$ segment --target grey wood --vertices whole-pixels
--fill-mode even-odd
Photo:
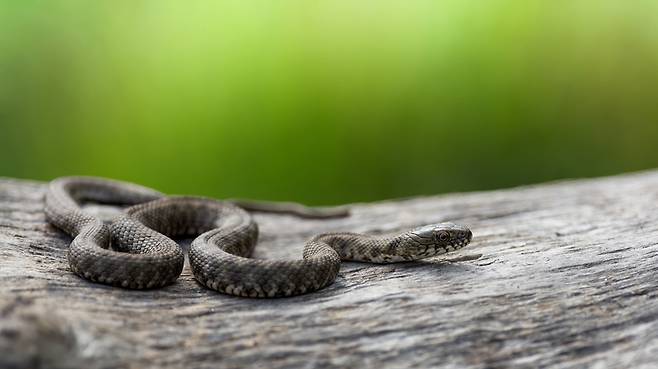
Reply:
[[[176,284],[157,290],[141,291],[125,290],[87,282],[70,272],[65,256],[69,238],[45,222],[43,211],[44,183],[0,178],[0,368],[54,367],[59,368],[314,368],[450,368],[545,367],[658,368],[658,170],[599,179],[560,182],[496,191],[444,195],[367,204],[355,204],[350,218],[326,220],[305,220],[283,215],[257,215],[262,237],[255,256],[266,258],[300,257],[304,240],[321,231],[391,232],[423,224],[450,220],[470,226],[475,236],[472,243],[455,256],[467,256],[460,262],[440,259],[389,265],[343,263],[337,282],[322,291],[297,297],[269,300],[230,297],[202,287],[192,278],[188,265]],[[107,215],[117,210],[98,206],[88,210]]]

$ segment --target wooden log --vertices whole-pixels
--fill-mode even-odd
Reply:
[[[324,290],[297,297],[268,300],[231,297],[202,287],[192,278],[188,265],[177,283],[163,289],[144,291],[125,290],[87,282],[70,272],[65,255],[71,239],[45,222],[43,211],[44,183],[0,178],[0,368],[254,368],[437,368],[558,367],[640,368],[658,365],[658,170],[600,179],[569,181],[496,191],[443,195],[353,206],[352,216],[343,219],[303,220],[292,216],[257,214],[262,236],[255,256],[265,258],[300,258],[303,241],[314,234],[327,231],[388,232],[448,220],[469,225],[474,233],[473,243],[455,256],[482,254],[479,259],[456,262],[437,258],[419,262],[385,265],[343,263],[337,282]],[[112,209],[92,207],[90,211],[112,213]]]

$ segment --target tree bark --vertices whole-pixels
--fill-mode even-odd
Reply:
[[[424,224],[449,221],[469,225],[474,233],[473,243],[454,256],[467,256],[465,261],[438,259],[386,265],[344,262],[335,284],[317,292],[296,297],[267,300],[230,297],[202,287],[193,279],[188,264],[176,284],[158,290],[136,291],[98,285],[78,277],[69,270],[66,253],[70,238],[46,223],[43,212],[44,183],[0,178],[0,368],[231,368],[252,367],[275,368],[416,368],[581,367],[630,368],[658,366],[658,170],[600,179],[569,181],[495,191],[425,197],[352,206],[351,217],[327,220],[307,220],[285,215],[256,214],[262,235],[255,257],[268,258],[300,258],[304,240],[315,234],[328,231],[393,232]],[[88,211],[112,213],[113,209],[92,207]]]

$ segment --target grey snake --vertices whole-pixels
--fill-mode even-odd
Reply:
[[[50,182],[46,198],[45,212],[47,220],[73,238],[67,256],[71,270],[80,276],[94,282],[132,289],[158,288],[173,283],[181,273],[184,265],[184,253],[172,237],[197,236],[190,246],[189,259],[194,278],[208,288],[231,295],[253,297],[270,297],[293,296],[321,289],[334,281],[339,271],[341,260],[386,263],[423,259],[459,249],[471,242],[472,232],[466,227],[450,223],[427,225],[394,235],[368,235],[344,232],[318,234],[306,242],[301,259],[291,260],[250,259],[258,237],[258,226],[246,209],[259,211],[288,212],[304,217],[320,218],[346,215],[345,209],[314,209],[295,204],[278,204],[220,201],[207,198],[186,196],[167,196],[152,189],[129,183],[93,177],[61,177]],[[89,201],[130,207],[108,225],[99,218],[82,210],[81,204]]]

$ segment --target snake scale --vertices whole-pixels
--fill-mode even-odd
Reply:
[[[450,223],[428,225],[394,235],[379,236],[350,233],[325,233],[312,237],[305,245],[301,260],[270,260],[250,258],[258,237],[258,228],[252,217],[244,208],[261,211],[288,212],[304,217],[322,218],[345,215],[345,210],[318,210],[295,204],[238,203],[242,208],[230,202],[190,196],[166,196],[154,190],[130,183],[91,177],[61,177],[49,183],[45,211],[47,220],[73,238],[68,251],[68,261],[73,272],[93,282],[134,289],[158,288],[173,283],[181,273],[184,265],[184,254],[181,248],[172,238],[187,236],[197,236],[190,246],[189,259],[194,278],[206,287],[224,293],[238,296],[259,297],[293,296],[321,289],[334,281],[339,271],[341,260],[387,263],[421,259],[460,249],[470,242],[473,233],[466,227]],[[120,216],[108,225],[99,218],[82,210],[81,205],[84,201],[128,206]]]

